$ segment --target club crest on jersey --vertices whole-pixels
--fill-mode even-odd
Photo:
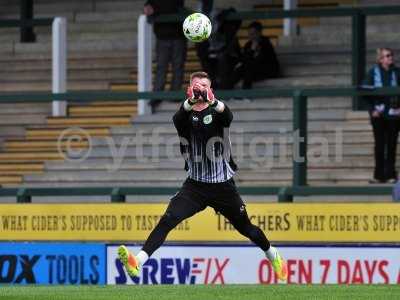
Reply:
[[[211,115],[206,115],[203,119],[203,123],[206,124],[206,125],[211,123],[212,121],[212,115],[210,114]]]

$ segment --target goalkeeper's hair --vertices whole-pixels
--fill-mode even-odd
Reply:
[[[202,79],[203,78],[207,78],[211,83],[211,80],[209,76],[206,72],[202,71],[197,71],[199,72],[193,72],[190,76],[190,83],[192,83],[192,81],[194,78],[198,78]]]

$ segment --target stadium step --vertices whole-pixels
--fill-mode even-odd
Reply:
[[[315,76],[324,75],[336,74],[341,75],[345,74],[350,75],[351,71],[351,65],[344,63],[338,63],[334,64],[329,63],[321,64],[313,64],[306,66],[306,64],[300,64],[282,63],[282,71],[285,77]],[[187,66],[185,70],[184,83],[188,83],[190,78],[191,73],[201,69],[200,63],[186,63]],[[137,82],[137,72],[133,70],[130,74],[130,79],[135,82]],[[166,82],[170,83],[172,79],[172,74],[173,73],[169,72],[166,77]]]
[[[176,188],[182,186],[182,179],[180,179],[173,181],[164,180],[162,177],[149,182],[121,181],[113,181],[108,184],[104,182],[65,182],[61,181],[47,182],[32,180],[23,183],[24,188],[25,187],[85,187],[89,186],[94,187],[115,186],[138,187],[136,186],[153,188],[155,186],[172,187]],[[271,181],[267,180],[263,182],[259,181],[242,181],[235,178],[235,182],[240,186],[249,186],[247,187],[256,186],[286,186],[291,185],[291,176],[290,179],[284,179]],[[336,181],[335,184],[342,186],[364,186],[368,185],[368,176],[364,176],[363,179],[354,179],[350,181],[346,179]],[[328,186],[333,185],[332,180],[326,179],[315,179],[313,178],[308,181],[311,186]],[[350,197],[341,197],[337,196],[333,201],[343,200],[348,201]],[[162,200],[168,203],[168,196],[164,196]],[[86,196],[82,199],[83,203],[88,201],[88,197]],[[140,196],[138,201],[142,202],[147,200],[143,200],[144,196]],[[322,196],[313,198],[320,201],[323,200]],[[262,201],[265,201],[266,196],[262,196]],[[273,201],[276,201],[276,195],[273,196]],[[387,201],[392,201],[390,197],[387,197]],[[149,201],[154,201],[153,195]],[[251,196],[244,196],[247,199]],[[109,201],[109,198],[108,198],[103,201]],[[97,201],[99,197],[95,197]]]
[[[85,80],[89,78],[94,81],[98,81],[102,80],[106,82],[113,80],[121,79],[125,78],[132,68],[128,67],[125,68],[121,67],[113,69],[111,68],[94,68],[90,70],[82,70],[78,69],[72,70],[70,69],[68,73],[68,80],[72,81]],[[10,82],[24,82],[32,80],[32,73],[33,73],[31,69],[25,71],[21,70],[13,71],[5,69],[7,70],[0,71],[0,84]],[[35,73],[34,81],[51,81],[52,75],[52,70],[37,70],[33,72]]]
[[[109,159],[110,163],[105,165],[122,163],[126,159],[136,159],[140,162],[152,162],[167,161],[178,162],[182,160],[179,150],[179,141],[176,137],[168,140],[159,138],[160,141],[164,141],[166,145],[135,143],[137,139],[124,140],[118,144],[111,144],[112,148],[110,146],[109,141],[102,140],[102,144],[96,142],[91,149],[87,159]],[[282,156],[287,162],[292,162],[293,145],[287,141],[292,139],[292,136],[280,137],[274,139],[270,136],[263,135],[256,138],[245,143],[241,143],[239,137],[232,141],[232,153],[237,162],[249,161],[255,164],[266,165],[273,159],[276,164]],[[308,153],[311,163],[316,161],[322,164],[326,158],[330,160],[336,156],[341,160],[345,157],[346,160],[355,159],[369,160],[373,155],[373,143],[371,139],[365,141],[365,143],[349,143],[344,144],[338,133],[339,138],[334,137],[328,140],[328,137],[314,135],[309,145]],[[122,151],[115,152],[113,146]],[[344,141],[349,142],[348,138]],[[280,154],[278,151],[284,151]]]
[[[194,72],[200,69],[200,64],[195,64],[195,66],[193,67],[186,68],[185,71],[184,77],[183,79],[184,83],[188,83],[190,79],[190,73]],[[138,76],[136,71],[132,71],[130,74],[130,79],[134,81],[135,82],[137,82],[138,78]],[[169,83],[172,81],[172,73],[170,72],[168,72],[166,78],[166,82]],[[155,79],[154,77],[153,80]],[[113,85],[114,87],[114,84]]]
[[[57,128],[50,128],[46,127],[36,128],[26,128],[26,140],[57,140],[61,135],[67,137],[73,135],[83,136],[87,134],[93,137],[99,137],[106,136],[110,135],[110,128],[103,126],[93,128],[82,126],[84,127],[74,128],[65,127]]]
[[[116,133],[109,138],[92,138],[90,144],[95,154],[105,153],[110,147],[110,138],[114,147],[118,148],[123,148],[130,151],[127,154],[135,156],[135,150],[145,149],[152,153],[158,151],[168,151],[173,148],[178,151],[170,154],[179,157],[180,155],[178,149],[179,140],[173,129],[167,131],[160,128],[154,131],[157,135],[153,133],[142,134],[143,132],[127,134],[120,134]],[[337,127],[332,131],[320,129],[321,130],[313,130],[308,136],[308,146],[315,148],[321,144],[334,145],[340,142],[343,147],[339,145],[345,154],[353,154],[351,148],[346,148],[344,152],[344,146],[353,148],[361,152],[358,147],[370,147],[372,150],[374,142],[372,132],[357,132],[348,131],[344,128]],[[283,146],[290,150],[292,146],[293,132],[281,126],[281,131],[277,131],[263,132],[260,128],[259,132],[246,132],[239,130],[234,130],[230,131],[230,139],[233,151],[235,153],[240,150],[247,151],[253,151],[263,145],[270,145]],[[272,151],[272,148],[268,149],[262,149],[260,150]]]
[[[351,84],[351,80],[350,75],[336,74],[330,74],[326,75],[314,76],[307,77],[303,76],[291,77],[286,77],[274,79],[269,79],[253,83],[255,88],[276,87],[282,87],[295,86],[299,88],[303,87],[316,86],[347,86]],[[137,84],[134,82],[128,82],[115,83],[111,85],[111,91],[137,91]],[[169,90],[171,84],[167,83],[164,90]]]
[[[284,98],[279,97],[275,98],[260,99],[252,101],[235,100],[231,100],[227,102],[229,106],[235,113],[237,112],[249,110],[274,110],[278,111],[283,110],[290,112],[292,110],[293,100],[292,98]],[[308,99],[308,107],[311,111],[322,110],[337,109],[341,108],[345,110],[350,110],[352,103],[350,97],[313,97]],[[178,108],[178,104],[167,101],[164,101],[158,108],[158,112],[168,112],[174,113]]]
[[[283,34],[283,28],[280,26],[275,27],[275,28],[271,26],[265,26],[262,30],[263,35],[270,37],[275,37],[279,36]],[[248,38],[248,28],[242,27],[238,30],[237,35],[237,37],[240,39],[245,39],[247,42]]]
[[[256,21],[260,22],[263,26],[264,28],[269,27],[274,27],[279,26],[283,28],[284,20],[282,19],[261,19]],[[315,17],[310,17],[306,18],[298,18],[297,21],[300,26],[314,26],[319,24],[319,18]],[[242,22],[243,28],[247,29],[246,28],[255,20],[245,20]]]
[[[46,118],[46,114],[36,114],[32,115],[27,113],[25,113],[23,118],[16,118],[16,116],[11,114],[0,114],[0,126],[7,125],[24,125],[39,124],[43,124],[43,122]]]
[[[240,122],[258,122],[263,121],[267,122],[292,121],[292,111],[278,110],[269,111],[267,110],[255,110],[247,109],[249,110],[235,112],[235,121]],[[308,121],[322,121],[324,120],[329,121],[337,120],[341,121],[345,119],[346,113],[343,109],[334,109],[332,108],[327,111],[317,111],[308,113]],[[171,112],[161,112],[156,114],[151,115],[139,116],[134,119],[135,124],[142,123],[151,123],[155,124],[160,123],[168,123],[172,119],[173,113]]]
[[[59,141],[37,140],[16,140],[8,139],[4,144],[4,150],[7,152],[26,152],[29,148],[29,151],[35,152],[48,151],[54,151],[59,149],[61,150],[66,148],[75,149],[83,149],[89,147],[89,141],[85,140],[81,141],[67,140],[69,141]]]
[[[258,133],[262,135],[269,133],[291,132],[293,127],[292,121],[282,121],[270,122],[266,121],[254,122],[240,122],[234,121],[230,129],[231,132],[236,132],[245,134],[250,133]],[[334,132],[337,130],[342,130],[352,132],[364,132],[372,130],[369,125],[357,124],[358,125],[347,124],[346,122],[328,121],[315,121],[309,122],[308,127],[309,133],[322,132]],[[127,130],[120,130],[124,128],[113,128],[112,131],[122,134],[137,134],[137,132],[148,132],[152,133],[155,129],[166,133],[176,133],[176,128],[169,122],[167,123],[160,123],[156,124],[152,123],[148,123],[134,124],[134,127],[126,127]]]
[[[124,116],[106,116],[96,117],[98,116],[90,117],[47,117],[48,125],[65,127],[68,126],[83,126],[87,125],[106,126],[129,126],[131,123],[131,116],[128,115]]]
[[[136,63],[134,53],[129,53],[129,55],[121,53],[121,57],[115,57],[113,53],[103,53],[103,56],[97,57],[94,52],[93,57],[69,57],[67,62],[70,72],[78,72],[82,70],[112,69],[121,69],[123,70],[136,67]],[[13,72],[20,71],[27,71],[27,65],[29,65],[29,69],[31,72],[42,71],[51,71],[52,65],[51,58],[43,57],[38,58],[27,56],[27,57],[4,55],[4,57],[0,58],[0,67],[4,70]]]
[[[126,158],[118,167],[116,171],[143,171],[150,172],[156,170],[181,170],[183,166],[183,158],[177,157],[176,161],[168,159],[163,159],[156,162],[148,161],[144,162],[136,158],[130,159]],[[81,171],[106,171],[112,169],[112,164],[109,159],[99,158],[93,158],[76,164],[58,161],[46,162],[46,170],[59,172],[66,171],[79,173]],[[339,162],[334,161],[334,155],[329,157],[329,161],[314,162],[312,161],[308,163],[309,170],[320,169],[347,169],[351,168],[364,169],[370,169],[374,167],[374,162],[364,157],[359,157],[345,158]],[[255,168],[267,169],[269,167],[282,170],[286,169],[290,174],[293,163],[289,158],[286,162],[278,161],[276,156],[276,160],[274,165],[269,165],[267,164],[273,161],[253,162],[251,160],[241,161],[237,162],[240,170],[251,170]]]
[[[53,151],[51,152],[37,152],[39,153],[31,152],[12,152],[0,153],[0,162],[42,162],[48,160],[63,160],[64,156],[60,153],[57,151]]]
[[[133,107],[137,107],[137,102],[135,101],[124,101],[116,100],[112,101],[108,100],[107,101],[93,100],[94,101],[86,102],[88,104],[83,104],[78,102],[71,101],[71,103],[70,107],[79,107],[77,106],[83,107],[87,107],[87,105],[96,109],[99,108],[105,109],[102,107],[127,107],[131,108]]]
[[[44,164],[42,163],[5,163],[1,162],[0,165],[0,176],[5,175],[22,175],[26,174],[43,173],[44,171]]]
[[[36,92],[51,91],[52,87],[51,81],[45,80],[47,81],[36,81],[34,79],[25,81],[3,83],[1,84],[2,92],[13,92],[17,91],[21,93],[24,92]],[[84,90],[87,91],[91,90],[96,91],[103,90],[107,90],[109,86],[109,81],[102,80],[96,81],[88,79],[84,80],[80,80],[74,81],[72,80],[68,82],[68,87],[69,91],[80,91]]]
[[[298,0],[298,7],[301,8],[314,8],[331,7],[335,7],[341,5],[352,5],[358,2],[355,0]],[[262,10],[269,9],[278,9],[283,7],[283,0],[272,0],[270,3],[266,4],[258,4],[253,7],[256,9]]]
[[[368,112],[364,111],[348,111],[346,114],[346,119],[348,122],[360,124],[370,124],[370,120],[369,117]]]
[[[146,172],[140,171],[136,172],[126,171],[107,172],[101,171],[88,171],[82,170],[77,174],[73,171],[48,172],[42,175],[26,175],[25,179],[27,183],[34,182],[75,182],[73,181],[85,182],[89,185],[96,182],[101,182],[109,184],[113,186],[115,182],[121,182],[128,183],[134,181],[144,183],[160,180],[167,182],[171,181],[175,182],[184,180],[187,175],[183,168],[180,170],[158,170],[156,175],[154,172]],[[292,179],[292,174],[286,170],[259,170],[243,170],[235,176],[235,181],[240,182],[257,183],[262,185],[266,182],[284,181],[288,182]],[[362,170],[359,173],[351,172],[345,169],[338,170],[330,169],[319,169],[311,171],[308,178],[314,182],[331,180],[336,181],[346,181],[350,182],[363,180],[367,182],[370,175]]]
[[[131,22],[132,26],[134,26],[132,20],[134,20],[135,16],[131,11],[127,11],[121,10],[119,11],[105,11],[101,12],[97,11],[93,12],[77,12],[75,18],[76,22],[81,23],[100,23],[107,22],[105,23],[122,22]],[[141,11],[142,6],[139,10]]]
[[[22,182],[22,176],[20,175],[15,175],[9,174],[11,175],[5,174],[0,174],[0,184],[4,184],[2,185],[8,184],[6,185],[21,184]]]
[[[133,102],[129,104],[123,103],[119,103],[123,105],[116,106],[112,105],[104,105],[100,106],[96,105],[97,106],[91,105],[86,106],[80,105],[70,105],[68,108],[68,112],[69,116],[74,117],[81,117],[86,116],[84,117],[97,116],[104,116],[111,115],[116,116],[137,115],[137,106],[136,102]]]

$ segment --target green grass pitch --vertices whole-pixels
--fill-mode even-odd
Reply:
[[[4,285],[0,287],[0,299],[15,300],[27,300],[31,299],[40,300],[120,300],[130,299],[147,300],[151,299],[158,300],[215,300],[245,300],[274,299],[372,299],[376,300],[383,299],[400,299],[400,285],[360,285],[356,286],[334,285],[276,285],[272,286],[260,285],[216,285],[212,286],[208,285],[183,285],[143,286],[8,286]]]

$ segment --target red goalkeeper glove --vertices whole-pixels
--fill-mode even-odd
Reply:
[[[195,92],[193,88],[193,86],[189,85],[186,92],[187,97],[187,101],[188,100],[190,105],[193,105],[197,102],[198,98],[197,96],[196,98]]]
[[[209,87],[207,87],[204,91],[205,100],[207,101],[209,105],[213,105],[217,102],[215,102],[215,97],[211,88]]]

